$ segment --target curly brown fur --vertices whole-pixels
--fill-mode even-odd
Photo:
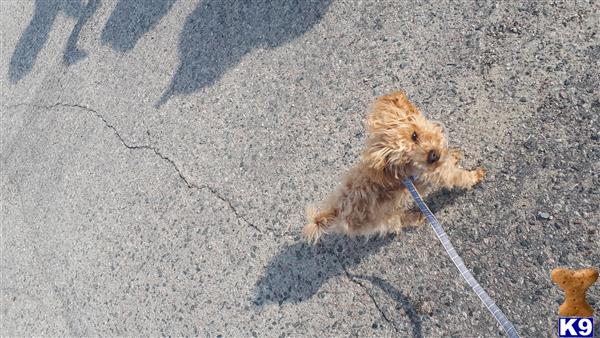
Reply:
[[[455,187],[469,189],[482,180],[486,171],[482,168],[470,171],[458,167],[460,152],[456,150],[448,150],[442,124],[426,119],[410,101],[403,92],[396,92],[380,98],[376,101],[367,121],[369,135],[366,149],[363,153],[360,161],[345,174],[341,184],[322,204],[319,209],[307,212],[309,223],[305,227],[303,233],[308,241],[315,242],[325,233],[330,231],[344,233],[350,235],[366,235],[398,232],[405,226],[424,224],[424,218],[420,213],[410,210],[411,200],[407,190],[401,183],[403,178],[411,176],[416,177],[415,184],[421,193],[426,194],[436,189]]]

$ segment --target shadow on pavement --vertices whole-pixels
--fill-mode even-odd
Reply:
[[[395,301],[398,305],[395,309],[402,309],[410,321],[413,333],[412,336],[418,338],[424,337],[422,336],[421,320],[410,299],[388,282],[379,277],[371,276],[366,276],[350,274],[351,277],[355,279],[369,281],[372,285],[376,286],[386,293],[389,297]]]
[[[104,27],[101,35],[101,39],[104,44],[110,44],[113,49],[119,52],[126,52],[132,50],[139,39],[159,22],[162,17],[169,11],[175,2],[175,0],[120,0],[109,17]]]
[[[333,277],[345,274],[345,271],[340,262],[332,251],[343,254],[344,266],[347,267],[357,265],[365,258],[379,251],[393,240],[395,236],[387,236],[383,238],[373,239],[368,241],[364,239],[353,239],[339,235],[329,235],[316,245],[311,245],[302,241],[283,248],[268,264],[264,274],[257,282],[254,303],[259,307],[269,303],[298,303],[310,298],[319,291],[323,283]]]
[[[79,35],[83,27],[96,10],[100,4],[100,0],[89,0],[87,4],[83,9],[73,30],[68,39],[66,48],[65,49],[63,57],[65,64],[69,65],[73,64],[87,56],[86,52],[78,49],[76,45],[79,38]]]
[[[36,0],[34,14],[30,23],[18,41],[10,61],[9,70],[9,82],[15,84],[31,71],[39,53],[44,46],[48,38],[54,22],[59,12],[63,11],[66,15],[78,19],[68,39],[63,56],[64,63],[68,66],[80,61],[87,56],[86,52],[77,48],[77,43],[81,30],[98,8],[101,0],[90,0],[86,1],[78,0]],[[171,8],[176,0],[150,0],[146,1],[128,0],[120,0],[111,14],[102,32],[102,42],[111,44],[112,48],[120,52],[125,52],[131,50],[142,35],[149,31]]]
[[[160,106],[173,96],[179,94],[188,94],[212,84],[222,76],[229,68],[238,63],[243,56],[255,48],[274,48],[305,33],[322,18],[332,0],[314,0],[272,1],[268,0],[242,1],[205,0],[200,3],[187,19],[180,35],[179,48],[180,64],[169,86],[156,104]]]
[[[434,213],[440,211],[446,207],[452,205],[456,202],[457,198],[465,194],[466,192],[465,190],[455,189],[449,190],[440,190],[433,193],[426,197],[425,201],[430,210]]]
[[[302,35],[320,21],[330,4],[331,0],[311,0],[277,1],[262,0],[252,1],[237,1],[203,0],[188,17],[181,32],[179,44],[180,64],[170,84],[156,105],[159,106],[176,94],[188,94],[215,82],[231,67],[238,63],[244,55],[256,48],[274,48]],[[54,22],[60,10],[72,18],[77,18],[77,22],[68,39],[63,58],[66,65],[70,65],[86,57],[87,53],[77,48],[77,43],[81,30],[97,9],[102,0],[36,0],[34,14],[30,23],[18,41],[10,61],[9,70],[9,82],[15,84],[31,71],[39,53],[47,41]],[[176,0],[120,0],[111,14],[101,33],[102,42],[110,45],[115,51],[124,52],[132,50],[140,37],[154,27],[171,8]]]
[[[65,63],[70,64],[86,56],[85,52],[77,49],[76,44],[80,32],[83,26],[97,8],[100,0],[90,0],[85,7],[81,0],[36,0],[35,5],[34,14],[28,26],[18,41],[10,61],[9,68],[9,79],[10,83],[15,84],[31,71],[34,64],[39,53],[45,44],[48,38],[54,22],[59,12],[63,11],[66,15],[75,18],[79,19],[70,36],[63,56]]]
[[[358,265],[365,258],[376,253],[396,239],[393,235],[367,240],[360,238],[353,239],[345,236],[337,235],[330,235],[325,237],[316,245],[309,245],[303,241],[282,248],[267,265],[264,273],[256,283],[254,303],[258,308],[270,303],[275,303],[281,305],[285,303],[297,303],[308,299],[315,295],[326,281],[333,277],[345,274],[345,269]],[[400,302],[413,323],[414,332],[420,331],[420,321],[418,324],[414,309],[410,308],[407,298],[380,277],[357,277],[356,278],[366,279],[378,286],[398,302]],[[435,192],[426,199],[433,212],[455,203],[456,199],[465,192],[461,190]],[[342,257],[343,263],[338,260],[337,255]]]

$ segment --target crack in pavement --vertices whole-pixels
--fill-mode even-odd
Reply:
[[[377,302],[374,296],[370,293],[368,288],[362,283],[354,278],[343,263],[339,255],[335,251],[331,251],[336,258],[337,258],[338,262],[342,268],[345,273],[347,278],[353,283],[359,285],[369,297],[373,303],[375,307],[381,315],[384,320],[390,324],[396,333],[401,333],[392,320],[388,318],[385,313]]]
[[[236,208],[232,205],[231,201],[222,196],[217,190],[207,185],[202,185],[204,186],[196,187],[198,189],[205,189],[207,190],[219,199],[227,204],[232,211],[234,213],[238,220],[241,219],[247,224],[251,227],[255,229],[257,231],[262,233],[262,231],[255,225],[249,221],[242,215],[239,214]]]
[[[238,223],[242,220],[249,226],[260,233],[262,233],[262,230],[239,213],[230,200],[226,198],[214,188],[208,185],[203,185],[199,186],[188,180],[177,165],[174,160],[163,154],[155,147],[148,145],[132,145],[125,141],[115,126],[111,124],[97,111],[85,106],[78,104],[68,104],[59,102],[51,105],[40,105],[24,103],[20,103],[7,107],[12,108],[20,106],[28,106],[36,108],[45,109],[49,110],[58,107],[76,108],[84,110],[91,113],[102,121],[106,127],[112,130],[123,146],[131,150],[149,150],[159,157],[163,160],[168,162],[172,168],[176,171],[179,177],[189,189],[193,189],[200,190],[205,189],[214,196],[225,203],[234,214]]]

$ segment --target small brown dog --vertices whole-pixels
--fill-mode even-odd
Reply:
[[[411,202],[409,193],[402,183],[403,178],[413,176],[419,193],[426,194],[437,188],[449,188],[456,187],[469,189],[482,180],[486,171],[482,168],[470,171],[458,167],[460,151],[448,149],[442,125],[426,119],[408,99],[403,92],[395,92],[377,100],[367,120],[369,135],[367,146],[359,163],[348,171],[343,179],[341,185],[323,204],[319,210],[306,209],[310,223],[304,227],[303,235],[309,242],[317,242],[321,235],[329,231],[339,232],[351,235],[366,235],[398,232],[405,226],[424,224],[425,217],[419,212],[410,210]]]

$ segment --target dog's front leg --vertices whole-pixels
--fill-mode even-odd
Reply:
[[[439,177],[439,181],[444,188],[451,188],[456,187],[465,189],[469,189],[478,183],[481,182],[486,173],[485,169],[480,167],[474,170],[466,170],[457,166],[458,158],[455,154],[450,154],[454,156],[440,167],[438,173]]]

